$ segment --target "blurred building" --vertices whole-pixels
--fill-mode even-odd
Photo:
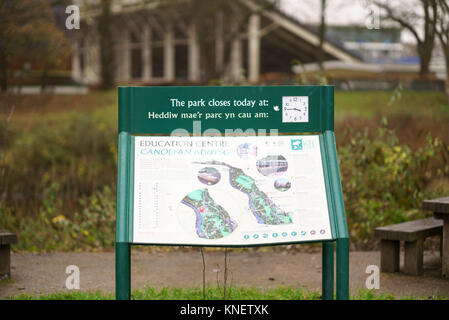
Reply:
[[[280,74],[293,76],[292,64],[307,63],[316,62],[319,43],[319,37],[317,32],[283,13],[266,0],[229,0],[230,10],[214,12],[213,25],[209,26],[207,32],[214,40],[205,46],[203,42],[204,26],[195,25],[189,6],[190,1],[178,1],[168,6],[165,1],[150,0],[114,0],[112,7],[111,22],[114,47],[114,71],[116,83],[132,82],[149,84],[160,83],[204,82],[206,74],[210,74],[211,63],[202,57],[212,56],[212,66],[215,78],[230,82],[236,82],[245,79],[253,83],[263,81]],[[77,35],[73,40],[72,73],[73,80],[94,85],[100,81],[100,40],[97,25],[100,12],[99,1],[86,1],[80,1],[82,25]],[[323,46],[325,61],[359,62],[361,57],[336,42],[326,39]]]
[[[430,73],[425,80],[419,77],[420,65],[420,58],[417,52],[417,45],[411,42],[405,43],[402,35],[403,29],[399,27],[383,27],[379,29],[369,29],[364,25],[331,25],[326,27],[326,36],[328,40],[340,43],[346,50],[360,57],[362,61],[355,62],[339,61],[326,61],[322,64],[327,81],[335,85],[337,89],[350,90],[393,90],[399,86],[405,89],[418,90],[444,90],[444,82],[446,75],[443,51],[438,39],[436,39],[430,66]],[[297,75],[306,76],[313,79],[313,75],[321,69],[317,63],[306,63],[293,66],[293,70]],[[310,25],[311,30],[318,30],[318,25]]]
[[[326,32],[328,37],[342,43],[344,48],[361,56],[364,61],[372,63],[401,63],[416,59],[416,54],[408,56],[404,50],[404,46],[401,41],[402,28],[388,27],[384,27],[380,29],[369,29],[364,26],[350,25],[346,26],[328,26]]]

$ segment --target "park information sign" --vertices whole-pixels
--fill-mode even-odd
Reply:
[[[129,298],[130,244],[213,246],[256,246],[319,241],[323,243],[323,298],[333,298],[333,244],[337,241],[337,298],[347,298],[347,265],[348,237],[333,130],[333,86],[305,86],[253,87],[120,87],[119,92],[119,162],[117,224],[117,298]]]
[[[190,245],[206,245],[241,246],[332,239],[319,140],[318,135],[308,136],[247,137],[135,137],[134,148],[134,177],[133,242],[138,243]]]

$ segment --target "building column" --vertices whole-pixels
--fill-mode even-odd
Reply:
[[[218,73],[222,73],[223,72],[224,62],[224,41],[223,37],[224,21],[224,17],[222,12],[218,12],[217,17],[215,35],[215,69]]]
[[[79,45],[77,41],[75,41],[72,47],[72,55],[71,59],[72,63],[71,74],[73,80],[76,81],[81,81],[81,75],[80,58],[80,54]]]
[[[119,62],[121,65],[121,81],[129,81],[131,78],[131,70],[130,63],[131,65],[130,57],[130,32],[126,27],[122,32],[122,56]]]
[[[232,81],[236,82],[241,80],[242,74],[242,41],[236,35],[236,38],[232,40],[231,47],[231,77]]]
[[[175,78],[175,53],[174,34],[172,26],[168,26],[164,34],[164,79],[167,81],[173,81]]]
[[[240,81],[242,77],[242,69],[243,65],[242,56],[242,41],[240,37],[239,30],[239,22],[236,18],[232,21],[231,30],[232,35],[233,33],[233,38],[231,43],[230,62],[230,73],[231,81],[236,82]]]
[[[100,48],[97,36],[97,34],[92,31],[87,39],[87,43],[84,52],[85,69],[83,77],[87,83],[97,83],[101,81],[101,77],[100,72],[101,74],[100,65],[101,65]]]
[[[142,51],[143,73],[143,81],[150,81],[152,76],[152,62],[151,31],[150,26],[146,24],[144,27],[142,37]]]
[[[190,81],[198,81],[200,77],[200,50],[196,30],[196,26],[192,24],[189,28],[188,32],[189,36],[188,41],[188,46],[189,50],[188,57],[188,77]]]
[[[113,48],[114,50],[114,65],[116,68],[116,72],[114,72],[114,81],[117,83],[121,81],[122,79],[122,65],[123,47],[121,41],[122,37],[118,37],[117,41],[115,43]]]
[[[256,14],[252,14],[249,19],[248,34],[248,80],[253,83],[259,81],[260,69],[260,39],[261,41],[260,34],[260,15]]]

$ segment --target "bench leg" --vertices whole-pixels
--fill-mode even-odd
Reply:
[[[449,216],[445,216],[444,220],[443,231],[442,238],[443,236],[442,247],[442,276],[448,278],[449,276]]]
[[[6,245],[0,245],[0,278],[2,278],[6,274],[9,278],[10,276],[10,245],[8,244]]]
[[[399,272],[399,255],[400,243],[399,241],[385,240],[381,240],[381,271],[384,272],[391,272],[389,273]]]
[[[423,239],[411,242],[405,242],[405,250],[404,269],[404,273],[412,275],[423,275]]]

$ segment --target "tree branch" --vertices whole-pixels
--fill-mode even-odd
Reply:
[[[391,8],[387,5],[377,1],[375,1],[374,4],[381,8],[385,10],[387,14],[386,18],[393,21],[398,23],[403,27],[410,31],[414,36],[419,44],[423,42],[420,38],[418,33],[411,24],[410,24],[406,21],[395,14]]]

